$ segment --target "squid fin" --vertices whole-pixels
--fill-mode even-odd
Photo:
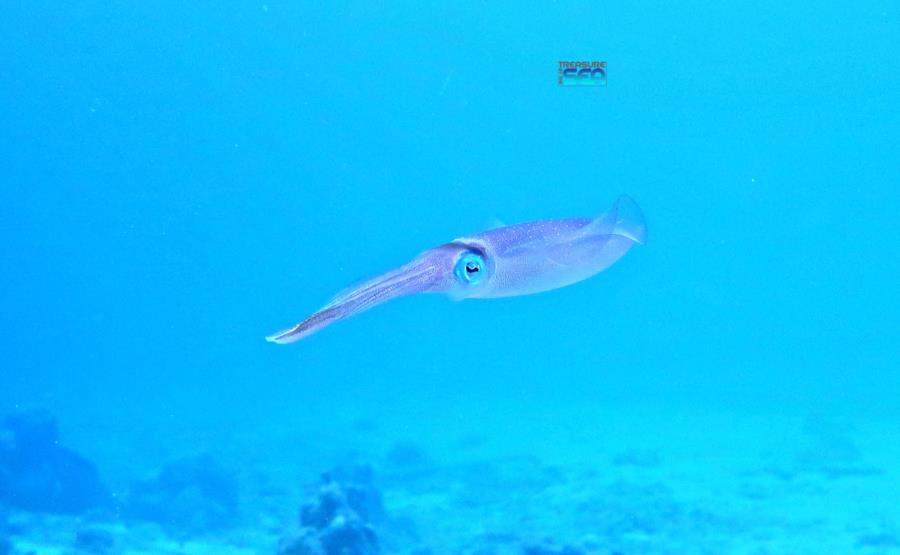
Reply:
[[[485,228],[489,230],[505,227],[508,225],[504,221],[496,217],[494,217],[489,220],[487,228]]]
[[[608,210],[589,224],[585,230],[593,234],[605,234],[622,236],[642,245],[646,243],[647,237],[647,228],[642,211],[632,198],[622,194]]]

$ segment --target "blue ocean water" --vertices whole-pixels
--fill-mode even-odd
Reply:
[[[73,549],[163,553],[176,541],[184,552],[315,553],[316,547],[285,547],[297,533],[327,552],[331,519],[297,521],[298,508],[330,494],[351,498],[361,482],[378,502],[372,516],[350,502],[341,522],[362,520],[377,540],[346,545],[347,553],[900,553],[900,363],[900,259],[896,247],[900,230],[900,11],[895,3],[868,0],[857,3],[748,2],[675,4],[560,2],[543,5],[467,2],[450,5],[261,2],[12,4],[0,15],[0,333],[0,545],[19,553]],[[288,346],[269,345],[263,337],[307,316],[347,285],[398,266],[429,247],[503,223],[599,215],[623,192],[638,201],[646,217],[650,239],[598,277],[535,296],[454,302],[436,294],[398,299]],[[607,60],[607,87],[561,87],[556,83],[559,60]],[[90,492],[57,488],[74,465],[103,484]]]

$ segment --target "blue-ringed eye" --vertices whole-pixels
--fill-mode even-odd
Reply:
[[[470,252],[461,256],[458,260],[455,267],[455,273],[458,279],[464,283],[471,285],[477,284],[484,278],[485,270],[485,264],[482,255]]]

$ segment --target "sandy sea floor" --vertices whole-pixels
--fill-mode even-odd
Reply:
[[[315,494],[319,473],[332,467],[362,465],[372,470],[385,512],[374,525],[383,554],[492,554],[543,553],[601,554],[724,553],[747,554],[900,553],[900,430],[886,422],[807,415],[786,416],[651,406],[573,406],[537,416],[525,406],[502,409],[474,404],[430,420],[399,415],[395,422],[348,415],[345,421],[335,420],[330,431],[287,429],[264,437],[241,433],[216,456],[236,472],[241,486],[240,520],[222,530],[176,535],[161,525],[138,523],[124,518],[43,516],[14,512],[9,515],[13,553],[64,554],[105,550],[110,553],[276,553],[279,540],[297,528],[298,508]],[[88,529],[113,538],[112,547],[77,546],[76,536]],[[118,445],[116,453],[124,457],[129,447]]]

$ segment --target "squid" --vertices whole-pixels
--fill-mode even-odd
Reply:
[[[556,289],[582,281],[607,269],[625,254],[633,244],[646,244],[647,228],[640,208],[630,197],[622,195],[608,210],[598,217],[543,220],[500,227],[457,239],[424,252],[408,263],[339,293],[323,307],[296,325],[267,337],[267,341],[278,344],[293,343],[337,322],[399,297],[421,293],[443,293],[454,299],[486,299],[527,295]]]

